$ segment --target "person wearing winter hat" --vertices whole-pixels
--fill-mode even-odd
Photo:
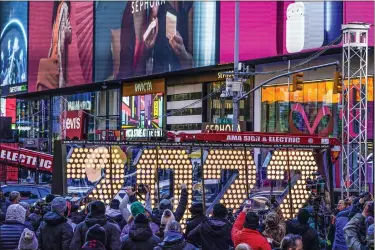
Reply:
[[[259,232],[257,230],[259,226],[259,216],[254,212],[250,211],[250,208],[245,206],[237,218],[233,226],[232,231],[232,239],[235,247],[241,243],[245,243],[249,245],[252,249],[267,250],[271,250],[271,246],[265,237]]]
[[[104,228],[97,224],[93,225],[95,226],[90,227],[86,234],[85,243],[82,248],[82,249],[87,250],[105,250],[106,240],[106,232]]]
[[[143,205],[139,202],[138,201],[134,201],[131,205],[130,208],[131,214],[128,218],[127,224],[126,224],[121,233],[121,237],[123,237],[128,234],[129,234],[130,230],[134,223],[134,219],[137,215],[141,214],[145,214],[149,219],[149,224],[154,235],[155,234],[159,231],[159,226],[157,225],[153,222],[151,220],[147,214],[148,214],[146,210]]]
[[[176,220],[175,219],[175,218],[172,211],[168,209],[165,209],[161,218],[161,223],[158,232],[156,234],[162,241],[164,237],[164,234],[165,228],[168,222]]]
[[[309,210],[305,209],[300,209],[297,216],[297,221],[293,220],[289,221],[286,222],[287,234],[292,234],[299,235],[302,237],[303,247],[304,250],[312,250],[319,249],[320,245],[319,239],[317,231],[313,228],[312,229],[308,223],[310,216]]]
[[[25,228],[28,228],[25,224],[25,219],[26,211],[21,205],[17,204],[13,204],[8,207],[4,224],[0,228],[0,250],[12,250],[17,249],[21,235]]]
[[[51,207],[51,211],[47,212],[43,217],[43,219],[37,232],[37,237],[39,244],[39,250],[49,250],[51,249],[56,250],[65,250],[69,249],[71,240],[73,236],[73,229],[67,221],[67,219],[64,215],[67,208],[67,204],[65,199],[61,197],[57,197],[50,203]]]
[[[179,222],[182,218],[185,212],[187,206],[188,194],[187,188],[186,184],[182,184],[180,185],[181,191],[180,199],[176,209],[173,213],[175,217],[176,221],[178,221]],[[168,209],[172,211],[173,211],[173,207],[171,201],[167,199],[164,199],[160,201],[158,208],[157,208],[152,211],[152,214],[153,222],[155,222],[159,227],[161,223],[161,218],[163,214],[164,210]]]
[[[367,235],[366,240],[368,249],[370,250],[374,250],[374,224],[373,224],[369,226],[367,230]]]
[[[252,250],[252,249],[249,245],[245,243],[242,243],[238,245],[237,246],[235,249],[236,250]]]
[[[134,218],[134,223],[130,229],[130,233],[122,238],[121,250],[144,249],[153,249],[161,241],[158,237],[154,235],[150,227],[148,217],[144,213],[140,213]]]
[[[230,236],[231,229],[231,225],[227,219],[228,212],[225,206],[220,203],[214,204],[212,217],[206,219],[198,226],[189,233],[187,237],[188,241],[195,245],[195,246],[200,247],[204,250],[216,249],[219,250],[226,250],[233,245]]]
[[[183,236],[181,225],[176,221],[173,220],[168,222],[165,228],[164,238],[163,242],[159,243],[157,247],[154,248],[154,250],[172,249],[181,250],[197,250],[198,248],[191,244],[186,241],[184,235]]]
[[[79,223],[75,229],[73,238],[70,246],[71,250],[80,249],[84,245],[85,241],[85,236],[90,228],[96,224],[97,224],[104,228],[106,232],[106,240],[105,249],[110,250],[120,250],[121,246],[120,237],[120,230],[118,225],[108,220],[105,214],[106,210],[105,205],[102,201],[93,201],[88,205],[89,212],[84,222]]]
[[[185,236],[187,236],[191,230],[192,231],[195,228],[203,221],[208,218],[206,216],[204,213],[203,204],[199,202],[200,203],[193,203],[189,209],[190,213],[191,211],[192,217],[188,219],[187,218],[186,225]]]
[[[279,247],[282,239],[283,239],[286,233],[286,225],[282,222],[281,222],[278,214],[274,212],[271,212],[266,215],[265,221],[264,219],[265,226],[265,230],[263,231],[263,235],[267,238],[269,242],[273,242],[271,244],[273,248]]]
[[[121,230],[123,229],[127,222],[126,222],[125,218],[123,218],[121,210],[119,209],[120,201],[116,199],[113,199],[108,207],[107,206],[106,213],[107,219],[116,223],[117,223]]]
[[[25,228],[21,236],[18,247],[18,250],[38,250],[38,242],[37,240],[34,232],[26,228]]]

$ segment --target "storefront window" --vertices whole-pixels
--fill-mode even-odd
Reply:
[[[275,86],[271,86],[262,88],[262,131],[267,132],[279,132],[294,133],[315,134],[325,136],[329,135],[336,136],[340,136],[341,132],[340,102],[341,94],[333,94],[333,80],[309,82],[303,83],[303,88],[301,91],[289,92],[287,83]],[[369,76],[368,81],[369,104],[372,98],[373,78]],[[369,105],[369,111],[373,107]]]
[[[218,118],[227,118],[231,119],[233,116],[233,101],[230,99],[226,99],[220,98],[221,90],[222,86],[226,83],[221,81],[219,82],[214,82],[209,85],[209,93],[217,92],[217,94],[211,97],[209,103],[209,105],[210,121],[215,123]],[[251,116],[250,101],[249,97],[246,99],[240,101],[239,106],[240,110],[239,111],[239,121],[249,121]],[[250,79],[244,85],[244,92],[250,91]]]

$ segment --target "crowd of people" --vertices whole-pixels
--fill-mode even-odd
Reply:
[[[181,185],[181,193],[178,206],[174,209],[171,201],[167,199],[161,200],[157,207],[152,210],[149,192],[145,195],[144,203],[140,202],[132,188],[127,188],[125,197],[120,201],[115,199],[107,206],[101,201],[91,201],[82,211],[62,197],[49,195],[43,200],[30,207],[27,203],[21,202],[19,192],[11,192],[6,199],[0,192],[0,250],[76,250],[80,249],[115,250],[146,250],[150,249],[159,250],[167,249],[172,250],[191,250],[198,249],[209,250],[213,249],[264,250],[278,249],[285,250],[317,250],[322,249],[317,231],[309,223],[311,215],[307,208],[300,209],[296,218],[291,220],[284,220],[280,210],[270,211],[262,218],[248,206],[244,204],[232,225],[228,219],[228,209],[221,203],[214,204],[211,216],[206,216],[202,203],[193,203],[188,209],[187,204],[188,193],[185,185]],[[332,243],[331,248],[335,250],[374,250],[374,220],[372,216],[374,212],[374,202],[363,198],[352,198],[338,203],[336,214],[333,218],[329,236]],[[192,215],[186,222],[181,221],[187,208]]]

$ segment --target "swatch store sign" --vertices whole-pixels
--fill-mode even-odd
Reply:
[[[64,111],[61,115],[61,137],[65,139],[83,139],[84,135],[84,126],[86,118],[86,114],[81,111]]]

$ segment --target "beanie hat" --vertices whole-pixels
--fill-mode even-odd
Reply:
[[[66,201],[64,198],[60,197],[55,197],[51,203],[51,210],[59,214],[63,214],[66,210],[67,206]]]
[[[172,205],[171,201],[167,199],[163,199],[163,201],[162,199],[159,205],[159,209],[162,211],[166,210],[167,209],[172,210]]]
[[[309,220],[310,214],[308,210],[304,209],[300,209],[297,217],[298,221],[302,224],[307,224],[308,220]]]
[[[120,201],[116,199],[113,199],[110,204],[110,208],[113,209],[119,209]]]
[[[189,209],[189,210],[192,214],[193,215],[203,214],[204,212],[203,208],[203,204],[199,202],[197,203],[193,203]]]
[[[137,215],[134,220],[134,223],[143,224],[148,224],[149,222],[149,221],[146,215],[142,213],[141,213]]]
[[[250,229],[255,230],[259,227],[259,216],[254,212],[248,212],[246,215],[244,224],[243,225],[244,228],[246,228]]]
[[[90,203],[89,209],[91,214],[96,215],[104,215],[105,213],[105,204],[101,201],[94,201]]]
[[[135,202],[131,204],[131,208],[130,208],[132,216],[135,217],[139,214],[141,214],[145,213],[145,209],[141,202],[135,201],[137,202]]]
[[[9,195],[9,201],[12,202],[16,200],[18,198],[20,198],[20,193],[16,191],[12,191]]]
[[[45,199],[46,203],[50,203],[55,199],[55,195],[51,194],[48,194]]]
[[[11,220],[16,221],[23,224],[25,222],[26,212],[26,211],[21,205],[17,204],[13,204],[8,207],[6,214],[6,219],[7,221]]]
[[[372,224],[372,225],[368,227],[367,232],[367,244],[369,248],[370,249],[374,249],[374,224]]]
[[[30,208],[30,205],[26,202],[19,202],[19,206],[20,204],[27,212]]]
[[[106,233],[105,229],[98,224],[95,224],[95,225],[89,228],[86,234],[85,242],[86,240],[86,242],[94,240],[100,241],[104,246],[106,243]]]
[[[228,212],[226,208],[223,204],[219,203],[218,203],[214,205],[213,210],[213,216],[216,217],[221,218],[225,218],[227,216]]]
[[[37,250],[38,248],[38,242],[35,236],[35,233],[27,228],[25,228],[21,235],[19,242],[18,249],[21,250]]]
[[[175,217],[171,210],[167,209],[166,210],[165,209],[161,218],[161,223],[159,224],[163,225],[167,225],[168,222],[176,220],[175,219]]]

